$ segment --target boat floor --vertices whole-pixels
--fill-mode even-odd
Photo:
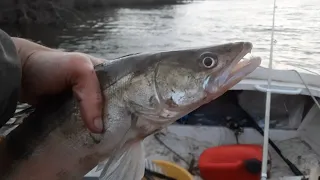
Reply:
[[[180,137],[172,133],[168,132],[163,135],[157,136],[165,145],[162,144],[153,136],[148,137],[144,142],[146,153],[146,157],[152,159],[159,159],[171,161],[176,163],[187,169],[189,168],[187,164],[176,155],[165,146],[169,147],[176,152],[188,162],[191,162],[193,156],[196,160],[195,167],[197,164],[197,160],[202,151],[206,148],[215,146],[224,145],[220,142],[215,143],[217,144],[212,144],[212,142],[199,141],[195,139],[188,137]],[[275,143],[281,151],[283,155],[298,167],[303,174],[309,175],[311,168],[318,166],[320,158],[318,156],[305,142],[298,138],[293,138],[287,140],[279,141],[275,141]],[[272,162],[271,176],[270,179],[275,180],[285,176],[294,176],[294,175],[287,165],[276,152],[269,145],[269,150],[271,154]],[[194,174],[195,180],[201,180],[200,176]]]

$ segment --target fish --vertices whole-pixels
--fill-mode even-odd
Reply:
[[[103,121],[104,131],[100,134],[91,133],[86,127],[80,115],[79,105],[71,91],[67,91],[44,101],[26,118],[0,142],[0,180],[80,180],[91,170],[102,162],[106,163],[99,179],[110,180],[141,180],[144,174],[144,156],[143,139],[161,130],[192,111],[220,96],[239,82],[258,67],[262,59],[257,56],[243,61],[244,56],[250,53],[253,47],[252,42],[229,42],[208,46],[179,49],[167,51],[158,51],[138,53],[109,60],[95,66],[95,72],[99,80],[103,96],[106,101],[103,107]]]

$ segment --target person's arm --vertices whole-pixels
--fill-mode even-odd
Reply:
[[[16,109],[17,104],[19,97],[21,82],[21,62],[18,56],[17,51],[15,45],[10,36],[0,29],[0,128],[12,117]]]
[[[17,105],[17,101],[25,102],[34,106],[48,96],[56,94],[71,88],[80,104],[80,113],[85,123],[90,130],[95,133],[99,133],[103,132],[102,109],[104,99],[101,91],[99,82],[93,67],[94,65],[102,62],[103,60],[99,59],[83,53],[69,52],[64,52],[56,49],[52,49],[22,38],[11,37],[4,32],[0,30],[0,128],[11,118],[15,111]]]
[[[50,48],[25,39],[16,37],[11,37],[12,40],[15,45],[18,55],[21,59],[20,58],[21,64],[22,69],[24,65],[24,64],[30,56],[34,53],[38,51],[58,52],[62,52],[62,51],[55,49]]]

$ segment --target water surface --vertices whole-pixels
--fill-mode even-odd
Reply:
[[[72,51],[80,51],[100,57],[109,59],[130,53],[152,50],[157,50],[208,45],[219,43],[237,41],[251,41],[254,45],[253,55],[263,56],[263,66],[268,64],[270,49],[273,4],[273,0],[212,0],[210,1],[199,1],[189,4],[147,7],[123,8],[115,8],[103,9],[88,13],[78,23],[69,23],[69,28],[51,28],[47,26],[33,26],[20,29],[19,33],[8,27],[2,27],[11,34],[30,38],[41,42],[47,45]],[[320,0],[278,0],[276,9],[274,59],[275,63],[295,66],[315,70],[320,69]]]

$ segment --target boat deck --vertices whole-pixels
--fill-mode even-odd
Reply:
[[[311,168],[317,166],[319,162],[320,158],[318,156],[308,145],[298,138],[293,138],[286,140],[280,141],[276,141],[275,143],[281,151],[283,155],[287,158],[299,168],[305,175],[309,175]],[[181,156],[188,162],[191,162],[192,157],[195,157],[196,160],[204,149],[209,147],[222,145],[221,141],[214,144],[211,142],[199,141],[195,139],[187,137],[180,137],[175,134],[169,132],[162,136],[158,136],[165,145],[170,147],[173,151],[177,152]],[[172,152],[158,141],[154,136],[150,136],[144,141],[146,152],[146,157],[152,159],[159,159],[171,161],[175,162],[180,165],[187,169],[189,168],[187,164],[182,160],[180,159]],[[287,176],[294,176],[294,175],[287,165],[274,150],[270,146],[269,150],[271,154],[272,162],[271,176],[270,179],[273,180],[278,180],[282,177]],[[195,175],[195,180],[202,180],[199,176]]]

